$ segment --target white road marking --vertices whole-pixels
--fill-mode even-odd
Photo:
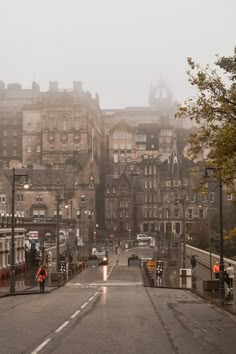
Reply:
[[[39,345],[31,354],[36,354],[37,353],[45,346],[50,342],[51,338],[47,338],[44,342]]]
[[[80,312],[80,310],[78,310],[69,318],[75,318]]]
[[[75,312],[69,317],[72,319],[76,317],[84,307],[86,307],[89,302],[93,300],[95,296],[99,293],[100,290],[104,289],[104,286],[100,286],[102,287],[97,291],[94,294],[94,295],[89,298],[88,301],[83,304],[80,309]],[[38,346],[31,354],[36,354],[51,341],[51,338],[48,338]],[[54,332],[58,333],[70,323],[70,321],[66,321]],[[71,283],[67,283],[70,285],[68,286],[78,285],[82,285],[79,283],[74,283],[76,284]],[[97,283],[96,286],[98,285]]]
[[[55,332],[59,333],[63,328],[69,324],[69,321],[65,321]]]
[[[103,285],[103,287],[112,286],[139,286],[143,285],[143,282],[126,282],[120,283],[112,282],[106,283],[107,282],[103,283],[97,283],[97,286],[99,286]]]
[[[66,287],[79,286],[81,286],[81,283],[76,283],[68,282],[66,285]]]
[[[86,305],[87,307],[88,302],[85,302],[81,307],[82,310]]]

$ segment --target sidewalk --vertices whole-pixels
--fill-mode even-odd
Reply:
[[[27,286],[20,282],[16,281],[15,292],[16,293],[11,294],[10,291],[10,284],[7,286],[0,286],[0,297],[10,296],[23,295],[27,294],[28,295],[36,294],[40,294],[39,284],[32,284],[31,286]],[[45,293],[49,293],[57,289],[59,287],[51,286],[47,286],[46,284],[45,289]]]
[[[0,298],[8,296],[25,295],[40,294],[39,284],[38,283],[35,277],[35,276],[37,269],[35,268],[30,272],[22,273],[21,277],[17,278],[15,284],[15,293],[11,294],[10,291],[10,279],[0,281]],[[61,286],[56,286],[48,284],[48,283],[50,276],[49,276],[45,284],[45,292],[43,293],[50,293],[55,290],[59,288]],[[118,255],[111,251],[109,253],[109,263],[110,265],[114,263],[118,256]],[[50,267],[50,272],[51,272],[55,271],[54,266]],[[79,273],[75,273],[74,276],[75,276]]]
[[[218,291],[212,292],[214,291],[205,291],[203,288],[203,281],[206,280],[211,280],[211,274],[210,269],[203,265],[199,263],[197,263],[195,274],[195,275],[191,277],[192,279],[191,291],[202,297],[210,303],[214,304],[223,309],[235,315],[236,315],[236,307],[233,300],[233,296],[229,299],[225,298],[222,305],[222,300]],[[186,259],[186,267],[191,269],[190,259],[188,256]],[[214,274],[212,274],[212,278],[214,281]]]
[[[179,248],[175,249],[171,250],[171,254],[170,258],[166,257],[163,258],[164,266],[164,276],[157,279],[157,287],[168,288],[177,288],[189,290],[201,297],[211,304],[215,305],[235,315],[236,315],[236,305],[235,305],[232,297],[229,299],[224,299],[224,303],[222,306],[222,300],[219,291],[205,291],[203,287],[203,280],[211,280],[211,274],[210,269],[203,265],[197,262],[196,270],[194,275],[180,277],[180,271],[183,262],[182,255]],[[185,268],[192,270],[190,259],[187,255]],[[212,274],[212,278],[214,281],[214,274]]]
[[[32,268],[32,269],[24,273],[22,273],[18,276],[17,277],[15,283],[15,293],[11,294],[10,291],[10,278],[3,280],[0,281],[0,297],[9,296],[21,295],[28,294],[39,294],[40,292],[39,285],[35,277],[36,271],[36,269]],[[48,280],[46,280],[45,287],[45,293],[49,293],[54,290],[58,288],[54,286],[52,287],[48,285]]]

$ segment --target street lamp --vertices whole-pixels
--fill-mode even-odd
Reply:
[[[11,266],[10,286],[10,293],[15,293],[15,186],[16,178],[19,177],[25,177],[24,189],[29,189],[28,176],[27,174],[16,174],[15,172],[15,168],[13,168],[12,173],[12,196],[11,215],[11,261],[10,268]]]
[[[185,195],[182,199],[183,213],[183,266],[184,270],[186,266],[186,227],[185,223],[186,225],[185,216]]]
[[[183,236],[183,269],[185,269],[186,265],[186,226],[185,209],[185,196],[184,196],[179,200],[176,201],[178,202],[182,202],[182,207],[183,219],[183,223],[182,228],[183,228],[182,232]]]
[[[60,229],[60,203],[66,200],[65,198],[60,198],[59,194],[57,194],[56,197],[56,271],[59,272],[60,270],[60,259],[59,261],[60,255],[60,239],[59,235]]]
[[[73,219],[72,221],[73,215],[73,202],[71,199],[65,206],[66,209],[69,209],[69,204],[70,206],[70,212],[69,223],[69,227],[67,231],[66,245],[67,249],[67,259],[69,259],[70,251],[70,247],[73,234],[74,236],[73,227]],[[74,247],[74,242],[73,244],[73,249]]]
[[[205,172],[204,177],[212,177],[214,173],[214,172],[218,173],[218,176],[213,176],[218,179],[219,195],[219,214],[220,239],[220,292],[222,303],[223,305],[224,301],[224,246],[223,225],[223,197],[222,182],[221,169],[219,168],[211,167],[207,167],[206,169],[205,167]]]

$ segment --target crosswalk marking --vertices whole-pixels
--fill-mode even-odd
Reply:
[[[143,284],[143,282],[110,282],[92,283],[89,284],[73,283],[70,282],[66,284],[66,287],[75,288],[95,288],[101,286],[142,286]]]

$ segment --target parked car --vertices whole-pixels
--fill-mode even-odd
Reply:
[[[144,241],[151,241],[152,239],[152,237],[146,234],[137,234],[137,241],[141,242]]]

